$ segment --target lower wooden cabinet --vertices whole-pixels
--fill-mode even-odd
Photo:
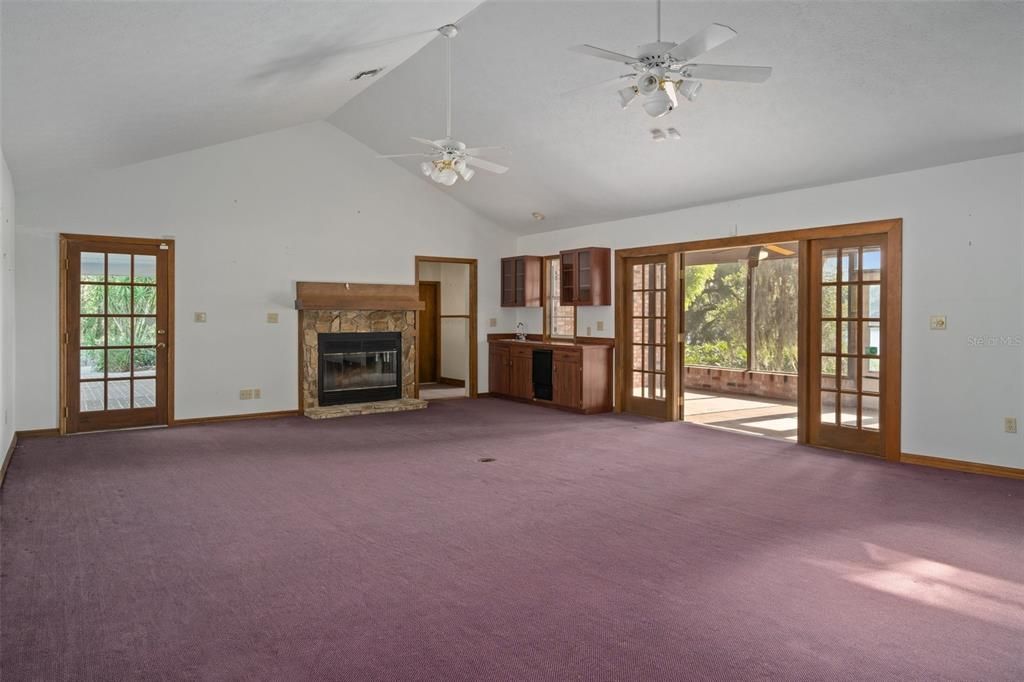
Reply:
[[[507,394],[509,390],[510,358],[509,350],[508,346],[492,344],[490,348],[489,359],[489,387],[490,392],[498,394]]]
[[[610,411],[612,407],[612,349],[611,345],[559,343],[532,341],[521,342],[506,338],[491,338],[490,343],[490,384],[489,391],[492,395],[530,402],[534,404],[560,408],[589,414]],[[545,376],[546,369],[534,375],[534,350],[548,353],[541,368],[547,366],[546,359],[550,356],[550,377]],[[550,390],[543,389],[546,381],[550,381]]]
[[[553,388],[553,403],[562,407],[582,409],[583,399],[583,365],[581,361],[577,362],[555,358],[553,362],[552,382]]]
[[[534,398],[533,391],[532,366],[532,348],[511,347],[510,352],[510,378],[508,394],[515,398],[530,399]]]

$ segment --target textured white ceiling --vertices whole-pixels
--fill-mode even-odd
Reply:
[[[763,85],[707,82],[699,98],[664,118],[652,120],[638,108],[620,112],[613,87],[562,97],[565,90],[627,72],[616,64],[567,52],[566,46],[586,42],[630,54],[637,45],[655,40],[654,1],[614,2],[488,0],[466,20],[455,44],[455,136],[471,145],[508,144],[512,150],[486,155],[513,168],[506,176],[478,173],[471,183],[438,188],[499,223],[521,232],[553,229],[663,211],[708,202],[877,175],[1024,149],[1024,4],[973,2],[664,2],[663,37],[679,41],[713,21],[729,24],[740,37],[701,58],[701,62],[774,66],[774,75]],[[344,106],[330,121],[383,154],[419,150],[407,136],[441,137],[443,130],[443,41],[439,38]],[[648,137],[653,126],[679,128],[682,141],[654,143]],[[395,162],[418,174],[416,160]],[[543,224],[532,221],[532,210],[547,214]]]
[[[406,1],[285,2],[233,1],[99,2],[87,0],[32,2],[2,1],[3,151],[20,190],[54,182],[71,173],[119,166],[325,118],[374,80],[350,81],[358,71],[380,66],[395,67],[437,35],[428,33],[399,42],[339,55],[339,50],[442,25],[460,18],[480,3],[476,1]]]

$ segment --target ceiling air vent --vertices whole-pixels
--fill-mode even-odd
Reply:
[[[378,68],[361,71],[352,78],[353,81],[357,81],[364,78],[374,77],[383,71],[385,67],[380,67]]]

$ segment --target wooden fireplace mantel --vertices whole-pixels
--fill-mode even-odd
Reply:
[[[419,298],[418,286],[412,285],[315,282],[297,282],[295,306],[296,310],[409,310],[416,311],[423,310],[425,305]]]

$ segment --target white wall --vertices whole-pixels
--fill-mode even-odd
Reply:
[[[923,170],[712,205],[522,237],[518,241],[518,253],[542,255],[573,247],[604,246],[619,248],[890,218],[903,218],[903,402],[902,447],[904,452],[1024,468],[1024,435],[1003,432],[1004,416],[1024,417],[1024,219],[1024,154],[1014,154]],[[613,306],[579,309],[579,334],[613,336]],[[948,315],[948,329],[940,332],[929,330],[929,315]],[[537,331],[542,320],[536,310],[520,314],[532,331]],[[597,321],[604,321],[604,331],[597,331]]]
[[[461,184],[444,191],[375,156],[372,151],[328,123],[313,123],[84,177],[72,184],[19,194],[17,244],[18,326],[17,428],[53,428],[57,423],[58,385],[58,232],[174,238],[176,242],[176,418],[184,418],[294,409],[297,403],[295,280],[414,283],[414,255],[479,258],[480,391],[487,390],[486,320],[495,316],[504,327],[514,326],[514,314],[499,308],[497,255],[514,252],[514,237],[443,194],[472,189]],[[239,401],[238,390],[261,387],[262,400]],[[266,324],[266,312],[279,312],[280,324]],[[193,323],[194,311],[208,314],[206,324]]]
[[[0,200],[0,250],[2,257],[0,276],[0,459],[4,456],[13,436],[15,424],[15,381],[14,377],[15,327],[15,192],[12,178],[0,147],[0,159],[2,163],[2,196]]]

